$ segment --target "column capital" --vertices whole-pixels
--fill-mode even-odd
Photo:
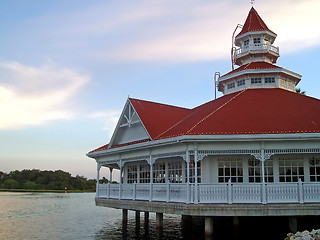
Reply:
[[[100,171],[102,164],[98,162],[97,163],[97,171]]]

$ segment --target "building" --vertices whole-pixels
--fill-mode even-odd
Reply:
[[[97,184],[96,197],[96,205],[124,209],[124,219],[127,210],[131,210],[157,213],[157,222],[161,225],[162,213],[170,213],[191,216],[205,216],[206,230],[209,235],[212,231],[212,216],[289,216],[292,228],[296,228],[297,223],[296,216],[320,215],[320,100],[296,93],[295,88],[301,79],[301,75],[276,65],[279,54],[279,48],[273,45],[277,35],[268,28],[253,6],[240,32],[234,39],[232,63],[240,66],[217,79],[217,88],[225,95],[197,107],[189,109],[136,99],[128,98],[110,143],[86,154],[97,161],[97,180],[101,167],[108,168],[111,174],[113,169],[120,169],[121,180],[120,184]]]

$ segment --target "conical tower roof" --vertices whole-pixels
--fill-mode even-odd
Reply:
[[[259,15],[257,11],[252,7],[251,10],[250,10],[244,25],[241,32],[235,37],[237,37],[244,34],[248,32],[261,31],[268,31],[275,35],[277,35],[272,31],[270,30]]]

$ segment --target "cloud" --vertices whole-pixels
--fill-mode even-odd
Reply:
[[[32,46],[36,42],[40,49],[54,49],[55,55],[70,53],[69,56],[76,56],[80,59],[89,60],[90,63],[103,60],[110,62],[132,62],[136,61],[147,62],[153,61],[170,62],[206,61],[217,59],[228,59],[230,55],[232,33],[238,23],[243,24],[251,7],[249,0],[239,5],[239,0],[229,0],[225,1],[211,0],[196,1],[186,0],[164,0],[160,1],[152,0],[138,0],[136,1],[127,1],[125,5],[119,1],[107,1],[77,5],[71,4],[63,10],[53,10],[48,14],[37,15],[27,19],[22,24],[25,28],[23,43],[18,46]],[[295,51],[320,45],[320,33],[317,25],[320,20],[320,16],[317,12],[320,7],[320,0],[270,0],[268,1],[256,1],[255,7],[270,29],[279,35],[274,45],[280,46],[281,53]],[[16,42],[20,38],[11,35]],[[18,29],[15,24],[11,31]]]
[[[123,37],[117,44],[93,54],[94,57],[111,60],[124,61],[204,61],[215,59],[228,58],[231,47],[231,39],[232,33],[238,23],[244,23],[250,8],[249,4],[238,5],[236,1],[227,1],[213,2],[205,1],[201,3],[189,1],[150,1],[154,4],[144,2],[144,7],[140,7],[131,11],[135,13],[135,18],[128,12],[128,21],[125,21],[125,14],[121,13],[122,20],[120,25],[116,16],[114,29],[118,29],[118,34]],[[320,21],[320,16],[317,12],[320,7],[320,2],[316,0],[279,0],[257,3],[255,7],[270,29],[276,32],[279,36],[275,43],[281,47],[286,52],[291,52],[310,47],[319,46],[320,40],[320,33],[316,30]],[[154,16],[144,13],[149,12],[157,12]],[[140,18],[136,17],[140,13]],[[239,6],[234,7],[235,3]]]
[[[111,138],[114,130],[118,121],[121,111],[119,110],[107,110],[103,111],[99,111],[91,113],[88,117],[92,119],[98,120],[98,121],[102,123],[103,127],[103,131],[104,130],[108,133],[108,137]]]
[[[275,11],[270,9],[269,8],[265,15],[269,18],[266,22],[270,28],[278,34],[278,36],[276,40],[276,44],[280,46],[281,53],[294,52],[302,50],[308,48],[318,46],[320,45],[320,32],[318,31],[320,19],[319,11],[320,7],[320,1],[316,0],[281,0],[279,6],[277,3],[277,10]]]
[[[0,62],[0,72],[2,76],[0,82],[0,130],[17,129],[29,126],[44,124],[50,121],[61,119],[67,119],[72,117],[73,112],[68,101],[79,91],[82,86],[89,81],[89,76],[81,74],[74,70],[63,68],[56,66],[52,63],[39,67],[28,66],[15,62]]]

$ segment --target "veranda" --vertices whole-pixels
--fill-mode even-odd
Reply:
[[[192,151],[141,157],[137,157],[130,159],[123,159],[113,162],[98,162],[97,178],[99,179],[101,165],[109,168],[112,183],[112,170],[117,167],[121,172],[120,184],[97,184],[96,198],[155,201],[166,202],[176,202],[189,204],[216,203],[222,204],[245,203],[261,204],[282,203],[320,203],[320,157],[316,149],[309,149],[303,154],[287,151],[282,154],[276,154],[267,152],[255,152],[247,153],[235,155],[228,155],[227,151],[218,155],[209,151]]]

